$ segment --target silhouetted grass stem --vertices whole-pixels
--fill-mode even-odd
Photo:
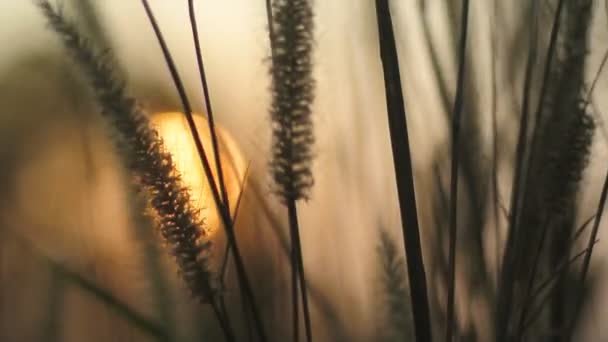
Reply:
[[[424,265],[421,246],[411,158],[405,108],[401,84],[398,60],[388,0],[376,0],[376,9],[379,38],[380,55],[382,63],[385,86],[388,119],[392,151],[402,224],[405,252],[407,259],[408,275],[410,286],[410,294],[414,319],[416,340],[420,342],[425,341],[432,341],[430,314]]]
[[[458,176],[459,167],[460,145],[461,117],[462,116],[465,85],[464,83],[466,67],[466,49],[468,26],[469,0],[462,0],[462,24],[459,51],[459,63],[456,96],[454,104],[452,119],[452,154],[451,171],[450,194],[449,238],[449,263],[448,296],[445,340],[448,342],[452,341],[454,322],[454,306],[456,259],[457,231]]]
[[[524,84],[522,90],[522,100],[518,138],[516,147],[515,166],[508,222],[508,235],[502,262],[501,273],[498,285],[496,322],[496,340],[500,342],[505,341],[508,337],[508,331],[510,320],[515,279],[515,274],[519,258],[518,252],[516,251],[519,217],[521,209],[525,200],[525,186],[527,177],[526,166],[526,148],[528,139],[530,90],[532,85],[533,72],[537,56],[537,43],[536,2],[532,2],[529,17],[532,28],[529,38],[529,49],[526,64]]]

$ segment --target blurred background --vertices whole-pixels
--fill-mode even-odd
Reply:
[[[210,308],[193,301],[150,225],[137,219],[142,207],[129,191],[126,174],[112,143],[112,136],[84,77],[32,1],[0,0],[0,117],[0,341],[137,341],[154,339],[130,319],[122,306],[162,326],[176,341],[218,340],[220,335]],[[373,0],[315,1],[315,183],[310,200],[299,204],[304,260],[309,281],[315,341],[358,341],[401,340],[412,335],[407,305],[395,308],[386,285],[388,271],[401,272],[403,243],[392,161]],[[457,329],[463,341],[489,341],[492,332],[497,263],[504,249],[510,193],[530,23],[526,21],[530,0],[472,2],[467,57],[468,68],[463,129],[464,134],[457,269]],[[232,148],[225,153],[238,160],[233,196],[243,191],[236,227],[267,327],[278,342],[290,337],[286,211],[273,194],[267,168],[270,154],[269,83],[269,46],[264,2],[247,0],[196,0],[200,36],[215,116]],[[434,319],[442,325],[445,302],[447,246],[446,193],[449,182],[450,143],[449,122],[456,82],[456,47],[459,30],[460,1],[412,0],[391,3],[407,109],[427,275]],[[155,37],[139,0],[62,0],[64,11],[96,45],[110,48],[116,60],[115,72],[126,80],[129,93],[136,98],[157,125],[164,125],[161,113],[181,111],[180,103]],[[205,114],[188,17],[187,1],[150,1],[196,111]],[[592,100],[596,128],[588,164],[569,217],[576,228],[595,212],[607,163],[605,116],[607,78],[600,75]],[[602,225],[576,340],[593,341],[608,339],[608,328],[602,321],[608,301],[608,286],[603,270],[607,250]],[[594,1],[586,49],[585,84],[592,83],[608,46],[605,1]],[[536,99],[557,0],[539,0],[539,60],[534,66]],[[205,189],[191,187],[199,193],[201,213],[213,226],[213,206]],[[238,290],[230,270],[226,292],[234,311],[239,312]],[[191,158],[192,146],[177,139],[173,152],[178,160]],[[100,294],[73,278],[72,273],[112,295],[121,305],[100,299]],[[184,129],[160,129],[166,141],[188,134]],[[218,233],[213,255],[218,265],[223,255],[223,237]],[[398,278],[397,294],[407,294],[406,280]],[[183,174],[195,174],[201,170],[183,166]],[[576,245],[584,249],[585,236]]]

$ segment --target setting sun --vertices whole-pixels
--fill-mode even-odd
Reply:
[[[206,177],[184,114],[176,112],[160,113],[152,116],[152,123],[164,141],[164,145],[172,155],[175,164],[182,177],[185,186],[189,188],[192,204],[201,211],[201,215],[205,222],[205,226],[211,235],[215,235],[220,225],[220,221],[210,188],[210,185]],[[216,126],[218,138],[220,156],[226,188],[232,213],[234,214],[235,206],[241,190],[245,169],[245,163],[242,155],[234,139],[223,129]],[[209,129],[206,120],[203,116],[194,114],[194,119],[217,185],[219,187],[216,166]]]

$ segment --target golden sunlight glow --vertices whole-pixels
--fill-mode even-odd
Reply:
[[[175,164],[182,177],[185,186],[189,187],[192,204],[201,211],[201,216],[204,220],[206,229],[212,238],[220,228],[220,220],[208,180],[205,176],[204,170],[186,119],[184,114],[175,112],[157,114],[151,117],[152,123],[155,127],[164,141],[165,146],[172,155]],[[227,192],[232,213],[234,214],[235,206],[240,194],[246,166],[242,155],[235,141],[226,131],[216,125],[221,163]],[[211,139],[207,121],[203,116],[195,114],[194,120],[213,173],[215,181],[219,190],[219,185],[213,152]]]

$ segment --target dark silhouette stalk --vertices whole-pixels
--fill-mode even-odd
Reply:
[[[537,3],[532,2],[530,12],[530,21],[532,28],[529,38],[529,51],[527,60],[525,74],[519,132],[516,149],[515,172],[512,189],[509,217],[508,234],[498,286],[498,291],[496,321],[496,341],[503,342],[508,338],[508,332],[512,307],[512,300],[515,283],[516,271],[519,259],[517,247],[519,216],[525,199],[522,192],[526,183],[526,147],[528,138],[530,90],[532,84],[533,72],[537,56],[537,30],[536,17]]]
[[[211,305],[220,326],[223,332],[227,342],[236,342],[227,316],[227,312],[223,308],[223,307],[216,302],[212,300]]]
[[[432,336],[427,287],[420,238],[411,158],[405,108],[401,84],[398,59],[388,0],[376,0],[376,10],[379,35],[380,55],[382,63],[384,77],[390,135],[402,224],[405,253],[407,258],[408,276],[410,284],[410,293],[415,329],[416,340],[420,342],[425,341],[432,341]]]
[[[540,261],[546,238],[549,231],[551,220],[545,219],[541,225],[541,236],[539,240],[538,245],[534,251],[534,257],[532,261],[532,268],[531,272],[525,292],[524,297],[523,307],[520,316],[518,328],[517,333],[518,338],[523,338],[523,331],[527,317],[530,306],[532,292],[538,271],[538,267],[540,266]]]
[[[491,39],[491,77],[492,87],[491,104],[492,118],[491,122],[492,128],[492,150],[493,148],[492,159],[491,184],[492,188],[492,203],[493,216],[495,223],[495,268],[496,284],[498,284],[500,271],[500,259],[501,255],[500,236],[500,222],[499,211],[500,203],[498,183],[498,165],[499,161],[498,140],[498,124],[497,91],[496,58],[496,42],[498,38],[496,34],[496,14],[497,10],[496,1],[492,0],[493,2],[492,8]]]
[[[189,0],[188,4],[190,24],[192,32],[197,62],[203,94],[207,116],[207,122],[212,144],[213,154],[215,161],[216,172],[218,176],[218,180],[221,197],[223,201],[224,210],[230,212],[230,205],[224,178],[222,164],[220,156],[219,147],[215,125],[214,118],[208,86],[201,49],[201,46],[198,32],[198,28],[194,6],[194,0]],[[220,307],[225,309],[225,305],[223,297],[223,292],[219,291],[218,295],[220,298]],[[223,263],[222,271],[220,274],[220,283],[223,286],[225,268]],[[225,255],[227,256],[230,251],[231,244],[227,243]],[[228,320],[228,315],[227,310],[224,310],[226,319]]]
[[[184,108],[184,112],[199,155],[202,162],[205,175],[209,181],[210,186],[214,200],[218,208],[228,238],[228,242],[232,245],[232,250],[239,282],[246,296],[245,300],[251,305],[252,316],[257,329],[258,335],[262,341],[267,341],[266,335],[258,308],[255,302],[255,297],[251,285],[247,276],[244,264],[236,239],[231,218],[229,212],[222,203],[208,160],[193,119],[192,110],[184,88],[170,53],[147,0],[141,0],[161,48],[181,101]]]
[[[462,0],[462,25],[459,50],[459,64],[456,96],[454,104],[452,119],[452,155],[451,172],[450,195],[449,237],[449,268],[447,313],[446,324],[446,333],[445,338],[446,342],[450,342],[453,336],[454,320],[454,305],[456,262],[457,228],[458,179],[460,149],[459,148],[460,139],[461,117],[463,108],[464,92],[465,88],[464,83],[466,68],[466,48],[468,24],[469,0]]]
[[[288,213],[290,229],[295,248],[292,247],[295,251],[293,256],[296,258],[297,264],[299,267],[300,290],[302,294],[303,302],[303,311],[305,315],[305,328],[307,332],[307,340],[311,342],[312,338],[310,320],[309,314],[310,310],[309,309],[308,300],[303,300],[308,298],[307,289],[305,279],[304,268],[302,267],[303,263],[299,230],[299,224],[298,222],[296,205],[295,201],[291,201],[288,205]],[[294,290],[297,302],[297,283]]]

